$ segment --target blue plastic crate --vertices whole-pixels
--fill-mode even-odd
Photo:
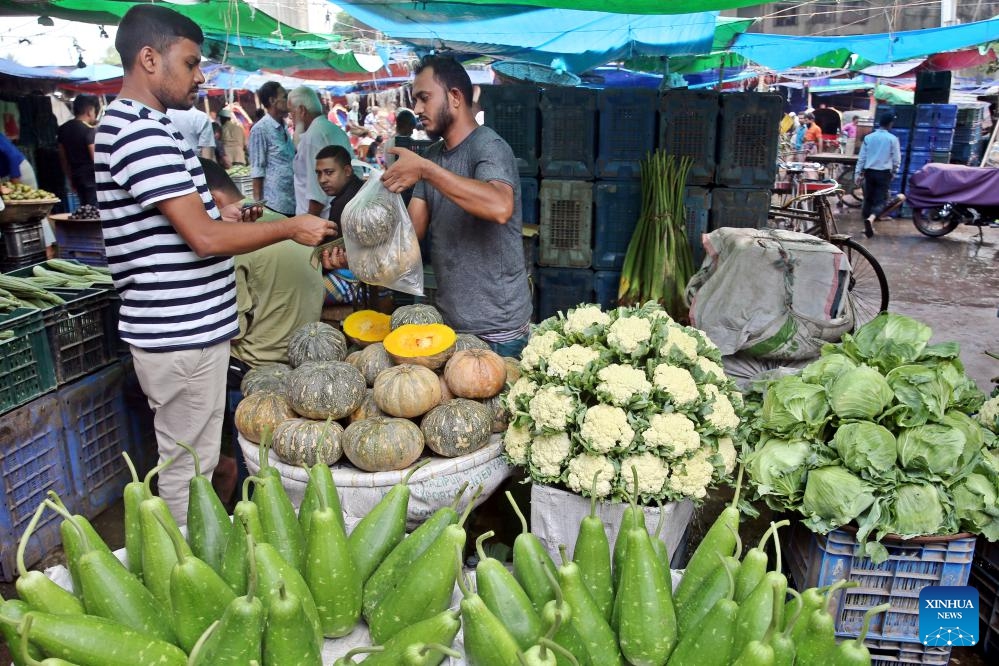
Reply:
[[[628,181],[601,181],[596,183],[594,204],[595,212],[594,244],[592,267],[598,270],[620,270],[624,263],[625,256],[641,211],[642,197],[641,183],[638,179]]]
[[[618,307],[618,297],[621,274],[621,271],[595,271],[593,280],[595,296],[594,302],[600,305],[603,310],[610,310]]]
[[[707,188],[695,187],[686,187],[684,197],[684,204],[686,216],[686,236],[691,249],[694,269],[697,269],[703,261],[704,257],[703,235],[708,232],[711,207],[711,192]]]
[[[58,401],[54,393],[37,399],[0,417],[0,471],[4,492],[0,507],[0,580],[11,581],[16,574],[15,557],[19,539],[37,507],[46,497],[47,491],[55,491],[73,512],[77,510],[78,498],[72,482],[64,435],[63,423]],[[26,566],[32,566],[60,543],[59,520],[54,512],[46,511],[27,546],[25,557]]]
[[[953,144],[955,134],[953,129],[935,129],[931,137],[930,144],[930,149],[938,151],[950,151]]]
[[[122,490],[130,478],[122,453],[127,451],[130,457],[135,458],[125,399],[124,389],[126,373],[120,362],[59,389],[58,396],[73,475],[74,486],[81,499],[80,511],[89,518],[97,515],[120,498]]]
[[[520,179],[521,195],[521,202],[522,224],[538,225],[538,200],[539,186],[538,179],[523,177]]]
[[[893,128],[908,129],[915,125],[916,109],[915,105],[909,104],[900,104],[898,105],[879,105],[875,115],[875,126],[877,122],[884,114],[890,113],[894,115],[895,119],[893,123]]]
[[[951,163],[962,164],[967,165],[977,161],[979,156],[978,154],[979,142],[971,143],[960,143],[956,142],[952,145],[951,154]]]
[[[596,145],[597,95],[595,90],[583,88],[567,88],[555,87],[545,89],[542,94],[540,105],[542,119],[540,168],[543,176],[550,178],[579,179],[593,179],[595,171]]]
[[[924,646],[920,643],[865,639],[864,643],[871,655],[871,666],[947,666],[950,662],[951,647],[936,647]]]
[[[956,105],[948,104],[920,104],[916,106],[915,126],[920,127],[954,128],[957,122],[958,108]]]
[[[572,308],[582,303],[593,303],[594,291],[594,272],[588,269],[552,268],[541,267],[539,271],[538,294],[539,301],[538,310],[538,320],[543,320]]]
[[[60,258],[69,259],[75,259],[89,265],[108,265],[100,220],[76,221],[53,219],[53,229]]]
[[[796,589],[827,586],[838,580],[856,581],[860,586],[843,590],[831,599],[830,610],[836,621],[836,634],[843,637],[859,635],[866,609],[890,601],[890,611],[873,618],[868,636],[872,640],[918,642],[919,591],[928,585],[959,586],[968,584],[975,548],[975,537],[908,540],[883,540],[882,544],[889,550],[889,560],[875,566],[869,558],[861,556],[854,532],[841,529],[834,530],[826,535],[814,534],[799,522],[795,522],[785,539],[789,540],[788,564]]]
[[[720,107],[719,94],[712,91],[670,90],[662,93],[660,100],[659,127],[659,149],[669,154],[689,157],[693,163],[687,181],[689,185],[705,185],[713,182],[717,163],[716,148]]]
[[[783,99],[780,95],[767,93],[731,93],[721,95],[721,117],[718,141],[718,164],[715,177],[716,184],[734,187],[750,187],[771,188],[775,180],[779,125],[783,112]]]
[[[932,161],[930,151],[918,151],[912,150],[909,155],[907,170],[907,173],[911,174],[916,172],[924,166]]]
[[[915,151],[929,151],[931,147],[933,128],[927,127],[921,127],[917,126],[912,132],[911,148]]]
[[[538,171],[539,125],[538,120],[539,90],[536,86],[526,85],[486,85],[481,87],[479,103],[484,115],[484,124],[498,133],[511,146],[520,174],[534,176]]]
[[[43,395],[56,387],[56,373],[41,312],[37,310],[19,309],[0,316],[0,331],[12,331],[13,337],[0,340],[0,414]]]
[[[589,268],[592,260],[592,234],[593,182],[573,180],[546,180],[542,181],[540,189],[540,241],[539,264],[545,266]]]
[[[762,228],[766,225],[770,202],[770,195],[769,190],[717,187],[711,190],[711,211],[709,229],[713,230],[723,227]]]
[[[657,96],[655,90],[636,88],[617,88],[601,90],[598,97],[598,125],[599,129],[596,168],[596,177],[601,178],[638,178],[640,174],[640,162],[655,149],[656,135],[655,131]]]

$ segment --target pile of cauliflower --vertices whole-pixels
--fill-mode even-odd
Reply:
[[[630,498],[634,484],[632,468],[637,469],[639,500],[643,503],[704,498],[709,487],[730,476],[736,464],[736,439],[740,424],[741,396],[721,367],[721,353],[702,331],[677,324],[657,303],[603,312],[598,305],[583,305],[540,323],[522,354],[521,376],[505,396],[512,419],[504,438],[505,456],[513,464],[524,467],[535,482],[560,485],[582,495],[623,501]]]

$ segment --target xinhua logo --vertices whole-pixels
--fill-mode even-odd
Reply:
[[[919,606],[919,630],[922,643],[926,646],[973,646],[978,642],[979,622],[978,612],[979,602],[978,590],[969,586],[928,586],[920,589]]]

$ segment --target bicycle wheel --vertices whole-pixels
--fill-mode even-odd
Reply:
[[[873,255],[863,246],[849,238],[839,237],[830,241],[846,254],[852,270],[848,290],[848,296],[853,307],[855,320],[854,330],[873,319],[880,313],[887,310],[889,302],[889,287],[884,271]]]

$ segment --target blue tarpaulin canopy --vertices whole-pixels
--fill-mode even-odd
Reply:
[[[87,78],[86,74],[74,67],[32,67],[24,66],[12,60],[0,58],[0,74],[13,77],[36,79],[75,80],[83,80]]]
[[[623,14],[556,9],[534,9],[519,7],[489,7],[436,2],[426,6],[419,4],[344,4],[342,9],[358,20],[396,39],[427,49],[446,49],[528,61],[546,65],[559,58],[571,72],[582,72],[611,61],[643,54],[667,56],[706,53],[712,49],[718,12],[707,12],[663,16]]]

